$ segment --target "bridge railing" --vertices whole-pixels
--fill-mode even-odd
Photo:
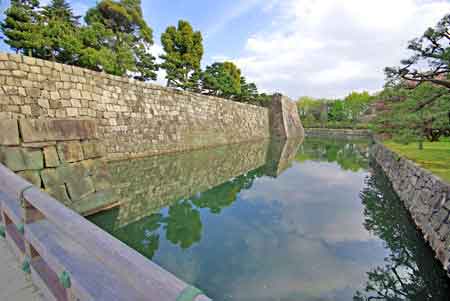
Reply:
[[[5,238],[20,260],[24,271],[30,273],[34,283],[49,300],[133,300],[178,301],[182,300],[205,301],[211,300],[195,288],[190,286],[76,213],[0,164],[0,222],[4,230]]]

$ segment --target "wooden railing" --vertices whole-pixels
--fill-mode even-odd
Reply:
[[[20,260],[24,271],[30,273],[34,283],[48,300],[114,300],[181,301],[185,300],[206,301],[211,300],[195,288],[188,285],[140,254],[37,188],[0,164],[0,222],[4,231],[5,238]]]

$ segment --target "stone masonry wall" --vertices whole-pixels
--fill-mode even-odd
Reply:
[[[104,151],[102,142],[98,139],[96,122],[92,120],[51,120],[5,119],[0,121],[0,162],[30,182],[48,193],[66,205],[81,213],[85,213],[107,204],[115,203],[106,163],[103,159]]]
[[[180,91],[94,71],[19,55],[0,53],[0,119],[91,119],[97,122],[98,138],[102,140],[108,157],[118,157],[155,154],[268,138],[270,134],[268,109],[208,96]]]
[[[261,141],[273,134],[286,138],[303,132],[294,103],[281,96],[275,98],[272,110],[213,97],[171,89],[130,79],[19,55],[0,53],[0,162],[71,208],[82,214],[90,213],[125,201],[114,191],[111,174],[105,163],[109,160],[168,153],[252,141]],[[278,130],[271,132],[270,126]]]
[[[304,129],[299,116],[296,104],[287,97],[281,95],[281,94],[277,94],[273,97],[270,109],[270,126],[271,136],[284,139],[295,138],[304,138]]]
[[[306,136],[317,137],[337,137],[350,138],[354,137],[356,138],[360,137],[362,138],[371,137],[371,133],[369,130],[351,129],[338,129],[316,128],[305,128],[305,134]]]
[[[371,151],[374,158],[382,168],[391,181],[394,189],[410,212],[413,219],[422,232],[446,270],[449,272],[450,268],[449,264],[450,254],[450,185],[437,177],[430,172],[420,167],[411,161],[398,156],[398,155],[381,144],[377,143],[372,147]]]

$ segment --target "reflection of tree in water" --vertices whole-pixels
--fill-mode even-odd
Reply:
[[[300,148],[296,158],[297,161],[302,162],[309,160],[315,161],[335,162],[344,170],[356,171],[367,168],[368,162],[366,157],[368,145],[368,141],[364,140],[358,141],[359,140],[352,141],[340,139],[320,139],[308,138]]]
[[[264,170],[263,168],[259,168],[248,173],[247,174],[241,175],[222,184],[211,189],[193,198],[193,204],[199,208],[210,208],[211,213],[218,214],[220,213],[222,209],[228,207],[232,205],[236,199],[239,192],[248,189],[252,187],[253,181],[257,178],[262,176]]]
[[[199,211],[195,209],[189,200],[183,200],[169,207],[168,216],[163,219],[162,222],[166,231],[166,239],[175,244],[179,244],[182,249],[186,249],[190,247],[201,239],[202,225]]]
[[[245,174],[241,175],[205,192],[197,195],[189,199],[180,200],[170,206],[165,214],[160,213],[152,214],[134,223],[118,229],[113,229],[112,225],[108,224],[108,221],[115,221],[113,215],[117,215],[117,210],[106,211],[103,216],[96,216],[95,222],[121,240],[131,246],[139,252],[149,258],[153,258],[159,246],[159,240],[162,231],[165,231],[166,239],[172,243],[179,246],[183,249],[188,249],[196,243],[200,241],[202,236],[202,225],[200,209],[209,209],[211,213],[218,214],[225,208],[231,206],[236,200],[238,195],[242,190],[249,189],[256,178],[263,176],[264,169],[261,167]]]
[[[385,260],[385,266],[380,266],[369,272],[365,292],[358,291],[354,296],[354,300],[450,300],[450,281],[441,265],[434,257],[434,253],[424,240],[421,234],[414,225],[408,213],[397,196],[393,191],[389,181],[379,168],[375,167],[374,174],[367,179],[367,187],[360,193],[364,205],[365,227],[384,241],[391,253]]]

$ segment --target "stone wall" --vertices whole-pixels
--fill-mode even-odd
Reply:
[[[394,189],[410,212],[413,219],[422,232],[446,270],[450,270],[449,262],[450,256],[450,185],[428,171],[420,167],[413,162],[398,156],[398,155],[381,144],[377,143],[372,147],[371,151],[374,158],[382,168],[391,181]]]
[[[171,89],[130,79],[19,55],[0,53],[0,162],[76,211],[85,214],[123,201],[112,189],[113,185],[110,172],[106,167],[106,161],[191,150],[250,141],[261,141],[270,137],[271,133],[283,137],[297,136],[304,133],[294,104],[285,97],[276,97],[273,102],[273,110],[214,97]],[[270,125],[278,130],[271,131]],[[218,169],[219,165],[210,168]]]
[[[372,133],[368,130],[354,129],[339,129],[317,128],[305,128],[305,134],[306,136],[317,137],[341,137],[345,138],[362,137],[370,137]]]
[[[273,98],[270,108],[270,128],[271,136],[284,139],[295,138],[300,138],[304,137],[304,129],[301,122],[298,112],[296,104],[286,97],[280,94],[276,94]]]
[[[29,182],[45,191],[66,205],[80,212],[88,212],[105,202],[114,204],[109,174],[106,168],[106,163],[103,159],[104,153],[102,142],[98,139],[96,123],[92,120],[50,120],[6,119],[0,121],[0,128],[2,132],[0,136],[0,161],[10,169],[29,181]]]
[[[89,119],[97,121],[98,138],[102,140],[108,157],[140,156],[178,151],[266,138],[270,136],[268,109],[213,97],[180,91],[94,71],[19,55],[0,53],[0,119]]]

